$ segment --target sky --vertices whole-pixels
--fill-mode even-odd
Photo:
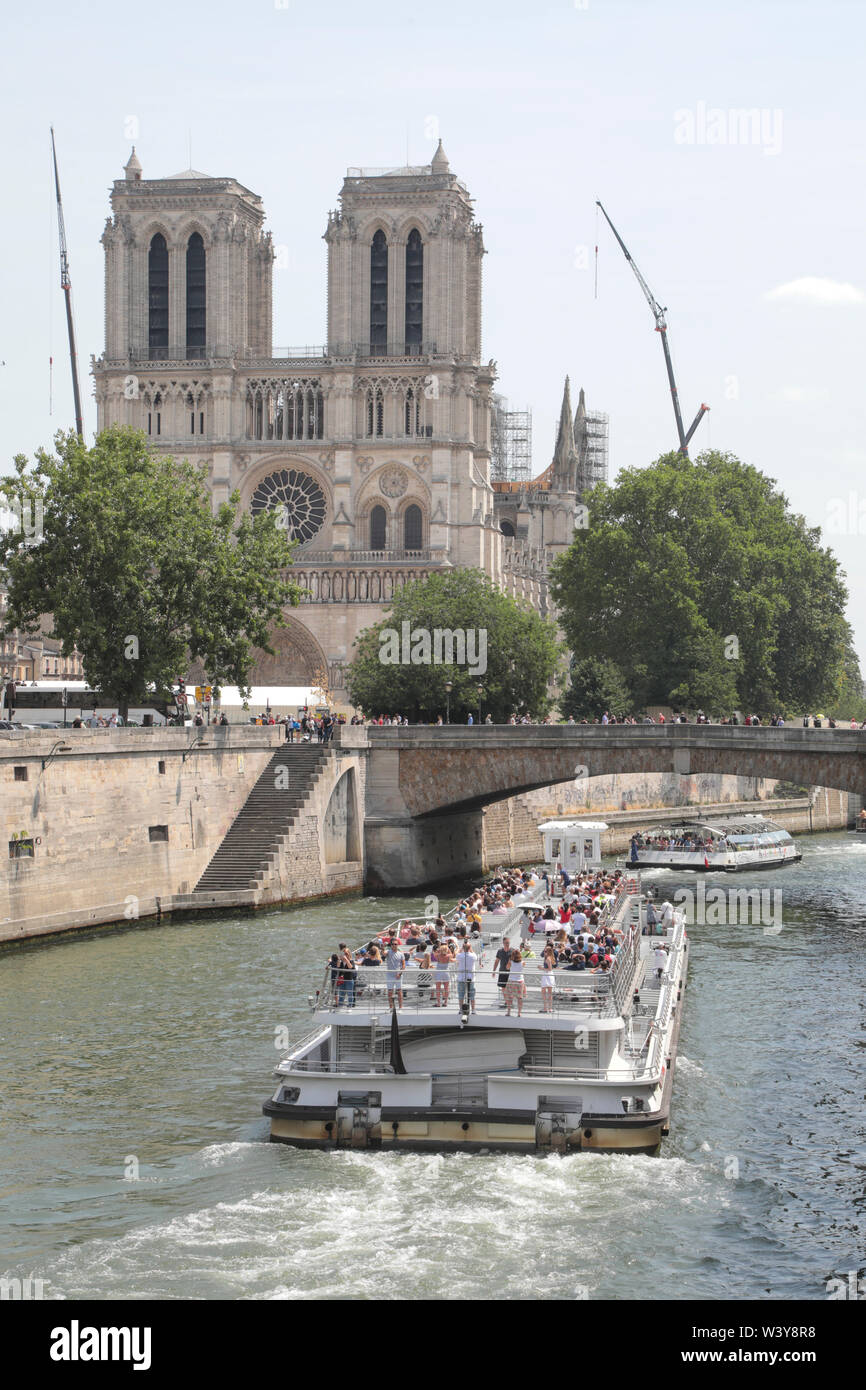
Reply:
[[[863,61],[866,11],[859,1],[735,0],[713,5],[645,0],[438,0],[434,6],[290,0],[211,0],[208,5],[152,0],[143,10],[93,0],[86,9],[48,1],[5,13],[1,95],[6,203],[0,262],[0,424],[4,460],[43,445],[74,422],[50,162],[49,124],[56,128],[88,437],[96,427],[88,363],[104,349],[102,233],[110,188],[135,145],[147,179],[193,167],[214,176],[233,176],[262,197],[279,258],[275,271],[274,348],[324,343],[326,303],[324,227],[348,167],[429,163],[440,135],[453,170],[469,188],[485,237],[483,352],[498,363],[499,388],[515,408],[532,409],[534,471],[550,462],[565,376],[610,418],[611,473],[645,465],[677,444],[662,354],[649,306],[595,204],[600,198],[661,305],[665,305],[685,424],[704,401],[710,406],[690,446],[729,451],[768,474],[837,554],[847,575],[857,650],[866,673],[866,440],[862,383],[866,315]]]

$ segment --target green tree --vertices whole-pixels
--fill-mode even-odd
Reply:
[[[451,681],[450,709],[452,722],[463,722],[471,711],[477,720],[480,703],[483,717],[490,712],[495,722],[505,722],[512,713],[542,717],[550,708],[548,684],[557,665],[559,646],[554,625],[498,591],[479,570],[448,570],[405,585],[394,598],[384,619],[360,634],[355,644],[357,653],[347,669],[347,683],[353,703],[369,714],[402,714],[416,721],[430,721],[447,712],[446,682]],[[436,631],[441,634],[461,632],[466,635],[466,660],[460,660],[457,642],[450,650],[447,635],[440,638],[437,652]],[[480,700],[477,689],[479,682],[483,688]]]
[[[853,718],[858,724],[866,721],[866,695],[858,658],[853,646],[853,640],[849,634],[838,694],[829,704],[826,713],[834,718],[848,722]]]
[[[834,556],[820,546],[820,532],[789,511],[787,500],[761,472],[729,455],[711,452],[692,462],[677,454],[665,455],[647,468],[624,470],[614,487],[598,486],[589,498],[590,524],[552,565],[552,590],[568,640],[577,658],[609,658],[618,664],[629,687],[635,709],[657,703],[701,708],[718,714],[739,706],[756,712],[793,711],[826,701],[839,688],[848,628],[844,616],[847,593]]]
[[[201,660],[211,683],[246,686],[256,646],[268,650],[268,634],[286,606],[297,604],[301,590],[283,573],[291,561],[291,547],[273,512],[237,515],[237,494],[214,513],[200,470],[189,463],[150,453],[143,432],[114,426],[100,434],[90,449],[72,432],[55,437],[56,455],[40,449],[32,467],[23,455],[15,458],[13,473],[0,480],[0,498],[17,513],[18,524],[0,536],[0,564],[8,581],[7,627],[33,631],[47,613],[66,654],[78,646],[89,682],[126,713],[130,705],[146,704],[148,692],[165,698],[175,675],[185,673],[189,660]]]
[[[566,718],[571,716],[578,720],[586,719],[590,721],[601,718],[605,711],[620,717],[631,712],[632,702],[630,691],[617,665],[609,660],[588,658],[573,661],[570,672],[569,685],[560,703],[561,714]]]

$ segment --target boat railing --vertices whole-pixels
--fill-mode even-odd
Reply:
[[[539,1064],[527,1065],[522,1070],[527,1076],[549,1078],[553,1080],[564,1080],[581,1081],[585,1080],[622,1082],[627,1081],[639,1081],[644,1078],[648,1078],[656,1073],[657,1061],[650,1053],[644,1061],[637,1059],[631,1067],[617,1067],[615,1074],[604,1068],[590,1068],[577,1065],[573,1068],[553,1067]]]
[[[457,964],[451,964],[443,977],[430,970],[406,969],[399,976],[384,966],[358,967],[354,979],[338,976],[331,978],[333,967],[329,966],[315,1005],[318,1011],[341,1012],[359,1007],[370,1012],[390,1013],[393,1003],[402,1013],[425,1011],[439,1004],[457,1011],[458,1006],[460,977]],[[561,1015],[582,1011],[601,1016],[614,1016],[625,1007],[617,1001],[627,999],[634,972],[634,966],[618,975],[616,993],[611,973],[590,969],[581,972],[564,969],[548,970],[540,960],[525,960],[522,978],[525,986],[522,1008],[524,1012]],[[500,1001],[499,985],[487,967],[489,963],[482,954],[475,977],[476,1006],[482,1010],[496,1008]],[[541,977],[553,975],[552,993],[545,996],[546,986],[541,985]]]
[[[392,1074],[394,1069],[390,1064],[380,1058],[367,1060],[356,1057],[351,1059],[330,1059],[326,1060],[288,1057],[282,1065],[284,1070],[305,1074],[360,1073]]]

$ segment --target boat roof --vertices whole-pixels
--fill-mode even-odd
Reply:
[[[607,823],[599,821],[555,820],[550,820],[539,824],[537,828],[541,831],[550,831],[566,833],[577,830],[598,831],[605,831],[609,828]]]
[[[774,831],[783,828],[766,816],[755,814],[748,814],[728,819],[716,818],[709,820],[692,820],[675,823],[658,823],[648,828],[645,833],[672,833],[684,831],[708,831],[718,834],[759,834],[769,830]]]

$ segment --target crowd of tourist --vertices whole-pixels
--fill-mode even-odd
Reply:
[[[655,850],[679,850],[691,852],[725,852],[728,847],[727,838],[723,836],[717,838],[685,832],[681,834],[668,834],[661,831],[653,833],[636,833],[631,838],[632,860],[635,856],[634,851],[644,848]]]
[[[405,919],[355,951],[342,941],[328,962],[331,1005],[352,1008],[366,981],[361,972],[377,968],[384,980],[388,1009],[404,1007],[404,992],[411,984],[421,1006],[448,1007],[452,981],[456,978],[458,1007],[476,1011],[476,973],[485,967],[483,917],[505,915],[522,906],[522,913],[512,936],[503,936],[492,962],[491,976],[496,979],[500,994],[499,1005],[510,1016],[514,1008],[521,1016],[526,995],[525,967],[529,961],[540,985],[542,1014],[553,1010],[554,971],[610,975],[623,943],[623,929],[608,926],[606,908],[612,907],[624,885],[622,871],[582,873],[571,881],[566,873],[562,896],[556,907],[529,902],[542,882],[549,887],[547,871],[502,870],[459,902],[447,921],[443,915],[419,923]]]
[[[714,721],[700,709],[692,718],[685,713],[675,712],[667,716],[661,711],[656,715],[618,715],[607,710],[592,718],[575,719],[572,715],[561,720],[551,716],[535,719],[527,714],[512,713],[506,721],[508,725],[549,725],[583,726],[690,724],[706,725],[717,723],[722,726],[771,727],[785,727],[785,719],[775,714],[763,718],[756,714],[747,714],[743,717],[736,713]],[[352,716],[351,724],[374,726],[408,726],[412,722],[404,715],[380,714],[369,718],[359,714]],[[845,726],[845,721],[809,715],[803,718],[804,726],[837,728]],[[490,712],[480,721],[471,711],[463,722],[470,726],[480,722],[487,727],[495,722]],[[434,719],[418,721],[421,725],[430,724],[437,727],[449,722],[440,713]],[[850,724],[851,729],[866,728],[866,721],[859,723],[852,717]]]

